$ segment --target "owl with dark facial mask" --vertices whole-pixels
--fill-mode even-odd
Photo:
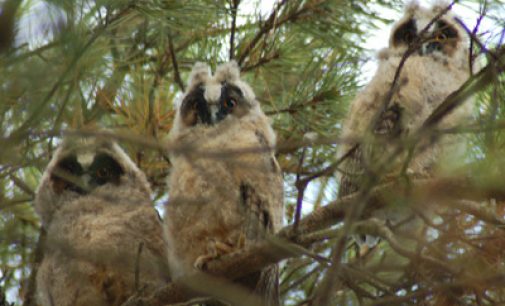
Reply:
[[[168,265],[166,261],[166,246],[164,242],[162,223],[150,199],[150,186],[145,176],[119,146],[114,142],[104,137],[72,137],[68,136],[56,151],[45,171],[36,193],[35,206],[47,234],[44,251],[44,257],[38,269],[36,287],[38,304],[43,306],[98,305],[121,305],[131,296],[138,293],[147,294],[169,281]]]
[[[170,153],[173,167],[168,183],[169,197],[165,219],[167,225],[170,267],[175,278],[188,274],[195,268],[204,269],[206,262],[253,244],[278,231],[282,227],[283,213],[283,183],[282,174],[274,155],[275,135],[269,120],[262,111],[250,86],[241,79],[236,62],[219,65],[215,73],[211,75],[209,67],[201,62],[195,65],[191,74],[188,88],[177,108],[174,125],[170,133],[170,140],[178,149]],[[278,267],[274,265],[235,281],[260,297],[265,305],[278,305]]]
[[[416,134],[427,119],[446,99],[449,95],[461,87],[470,75],[468,54],[469,44],[467,34],[450,11],[443,13],[449,4],[439,3],[429,8],[422,7],[416,1],[407,5],[404,15],[392,28],[388,47],[379,52],[377,72],[369,83],[351,103],[350,110],[342,129],[342,137],[348,141],[339,148],[339,157],[345,157],[340,169],[339,198],[356,192],[372,177],[381,177],[380,183],[403,172],[416,177],[431,177],[451,160],[456,161],[464,154],[463,143],[461,137],[445,135],[436,139],[422,139],[412,151],[406,150],[395,155],[395,151],[411,136]],[[460,106],[454,109],[439,122],[437,127],[446,128],[458,126],[471,119],[472,101],[463,101]],[[403,57],[409,49],[409,55],[402,65]],[[399,72],[396,85],[392,86],[398,70]],[[369,244],[374,244],[375,240],[371,239]]]

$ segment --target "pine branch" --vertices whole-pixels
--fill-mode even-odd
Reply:
[[[292,225],[286,226],[274,237],[250,247],[222,257],[208,263],[206,272],[215,277],[223,277],[227,279],[236,279],[262,269],[267,266],[285,259],[300,256],[301,252],[293,251],[289,244],[302,242],[301,247],[310,247],[311,240],[304,239],[304,235],[308,235],[322,229],[327,228],[342,221],[345,217],[349,206],[355,203],[360,194],[356,193],[337,200],[317,209],[300,221],[297,229]],[[465,199],[482,200],[490,198],[505,200],[505,181],[495,186],[484,186],[465,178],[438,178],[434,179],[421,179],[412,181],[410,185],[401,187],[397,182],[386,183],[370,190],[369,201],[366,206],[366,215],[387,205],[393,193],[396,201],[405,202],[421,202],[436,199]],[[171,283],[159,290],[152,297],[131,299],[122,306],[145,305],[159,306],[167,304],[183,302],[198,295],[193,291],[189,291],[183,282],[198,280],[199,275],[192,275],[182,282]],[[421,257],[417,254],[407,250],[395,239],[391,231],[382,225],[376,222],[371,225],[363,222],[360,228],[363,232],[379,234],[392,243],[394,249],[404,256],[413,259],[422,259],[427,263],[439,268],[443,265],[439,260],[429,257]],[[474,213],[485,215],[485,208],[473,207]],[[444,269],[451,273],[457,273],[457,271],[445,265]]]
[[[264,35],[266,35],[274,26],[277,13],[287,2],[287,0],[283,0],[279,2],[272,12],[263,25],[253,38],[245,47],[239,57],[237,61],[240,67],[249,55],[252,50]]]

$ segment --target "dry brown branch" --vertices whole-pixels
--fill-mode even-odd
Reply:
[[[230,40],[230,44],[229,59],[233,61],[235,54],[235,37],[236,29],[237,23],[236,25],[236,20],[238,9],[239,3],[240,5],[240,0],[231,0],[230,3],[230,11],[232,19],[231,26]]]
[[[36,288],[36,278],[39,265],[41,263],[44,256],[44,251],[46,240],[47,234],[45,230],[41,228],[39,233],[39,237],[33,256],[32,267],[31,265],[32,271],[29,278],[27,282],[27,288],[23,300],[23,306],[36,306],[37,304],[35,300]]]
[[[169,45],[168,45],[172,63],[173,68],[174,72],[173,71],[175,81],[178,85],[181,91],[184,92],[185,90],[184,82],[183,82],[180,74],[179,67],[177,60],[176,53],[173,43],[173,39],[170,35],[169,38],[169,42],[168,40]]]
[[[317,209],[300,221],[297,233],[292,225],[285,227],[276,235],[276,239],[261,242],[254,246],[222,257],[208,263],[206,272],[216,277],[222,277],[228,279],[235,279],[259,270],[267,265],[278,262],[284,259],[299,256],[305,253],[289,246],[293,243],[297,243],[307,248],[313,240],[303,238],[303,234],[309,234],[341,222],[345,217],[348,206],[355,202],[359,194],[357,193],[342,198]],[[490,198],[505,199],[505,182],[492,186],[480,185],[466,178],[438,178],[436,179],[427,179],[413,180],[409,186],[402,186],[395,182],[387,183],[374,188],[370,192],[369,203],[366,207],[366,214],[385,206],[394,194],[395,199],[402,198],[407,202],[412,201],[419,202],[425,200],[442,199],[463,199],[484,200]],[[183,302],[199,294],[193,291],[188,291],[187,285],[176,282],[158,290],[153,296],[146,298],[138,298],[130,300],[125,306],[140,305],[151,305],[155,306]],[[374,225],[367,228],[363,225],[360,229],[379,234],[388,240],[399,253],[410,258],[421,259],[440,268],[444,265],[437,259],[416,254],[406,250],[396,240],[388,228]],[[184,282],[196,281],[202,275],[191,275]],[[484,215],[485,208],[473,207],[478,211],[474,214]],[[444,269],[451,273],[457,273],[457,271],[445,265]]]

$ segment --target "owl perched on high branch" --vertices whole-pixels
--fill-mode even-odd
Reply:
[[[404,141],[416,133],[430,115],[450,94],[458,89],[470,76],[468,56],[469,45],[467,35],[464,30],[455,20],[451,12],[444,12],[448,5],[439,3],[428,9],[420,6],[415,1],[406,6],[405,15],[393,26],[388,47],[379,53],[379,64],[376,74],[367,86],[353,101],[347,119],[344,124],[342,136],[349,141],[339,149],[339,157],[347,156],[343,162],[339,190],[340,197],[356,192],[372,177],[377,177],[379,182],[384,182],[386,178],[400,174],[404,170],[409,175],[425,177],[431,177],[442,164],[445,156],[450,155],[454,160],[461,149],[456,136],[447,136],[425,139],[418,143],[410,154],[407,146]],[[467,101],[449,113],[438,123],[438,127],[451,127],[459,125],[469,119],[472,105]],[[405,149],[398,154],[394,152],[403,145]],[[398,70],[399,72],[395,87],[392,85]],[[405,62],[400,64],[408,51]]]
[[[37,274],[36,288],[38,304],[45,306],[81,306],[98,305],[119,306],[131,296],[138,293],[147,294],[169,281],[168,265],[166,261],[166,246],[164,242],[162,223],[150,199],[150,186],[144,175],[117,144],[105,137],[72,137],[68,136],[56,151],[45,171],[36,193],[35,207],[42,220],[42,224],[47,232],[44,255]]]
[[[190,273],[195,267],[204,268],[205,263],[222,255],[246,247],[279,230],[283,219],[283,183],[282,174],[274,155],[275,135],[269,120],[262,111],[250,86],[241,80],[237,63],[231,62],[220,65],[212,76],[207,65],[198,62],[194,67],[191,74],[188,88],[177,108],[174,125],[170,133],[170,139],[179,149],[171,153],[171,162],[173,166],[168,183],[169,197],[165,218],[168,230],[169,261],[175,277]],[[274,265],[235,281],[259,296],[265,305],[278,305],[278,267]]]

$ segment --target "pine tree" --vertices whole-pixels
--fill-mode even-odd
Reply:
[[[399,233],[375,222],[356,220],[353,232],[375,232],[384,239],[372,252],[362,258],[350,238],[346,240],[340,261],[331,260],[336,242],[353,234],[341,231],[345,205],[353,202],[352,196],[337,201],[338,182],[335,175],[339,162],[336,157],[341,125],[349,104],[363,82],[362,69],[376,51],[363,48],[372,28],[393,21],[381,18],[379,12],[384,9],[401,10],[401,1],[365,0],[352,1],[316,0],[241,1],[237,0],[154,1],[106,0],[99,1],[5,0],[0,3],[0,289],[18,294],[16,302],[33,305],[33,280],[36,263],[43,255],[39,246],[40,222],[32,207],[36,186],[49,159],[64,134],[83,127],[100,126],[112,131],[131,157],[147,175],[153,187],[156,206],[162,208],[166,200],[166,178],[171,166],[163,147],[174,116],[174,103],[185,89],[189,72],[195,62],[208,62],[213,68],[224,61],[237,60],[244,76],[252,86],[264,110],[272,119],[278,138],[277,156],[285,175],[287,228],[280,233],[278,242],[258,246],[255,251],[276,250],[275,255],[265,255],[265,263],[282,261],[281,292],[284,305],[308,305],[326,294],[330,305],[496,305],[505,302],[503,258],[505,214],[505,187],[502,175],[505,139],[503,134],[505,90],[504,6],[500,1],[461,1],[457,5],[478,8],[474,15],[482,17],[467,25],[472,41],[473,58],[485,67],[459,95],[472,94],[478,101],[474,121],[445,133],[466,134],[469,150],[458,177],[438,178],[428,181],[410,181],[401,186],[375,186],[368,196],[383,200],[385,205],[416,200],[400,191],[409,189],[416,195],[445,190],[448,197],[443,199],[451,209],[440,224],[438,219],[427,225],[427,239],[403,246],[398,240]],[[493,23],[492,31],[482,31],[479,25],[485,22]],[[328,274],[331,266],[338,266],[336,275]],[[218,262],[209,268],[218,270],[225,266]],[[242,259],[247,262],[251,257],[246,253]]]

